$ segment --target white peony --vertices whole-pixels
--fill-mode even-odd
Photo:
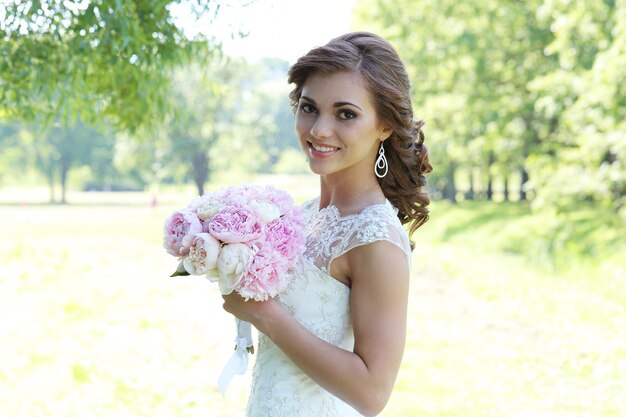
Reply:
[[[251,263],[254,253],[253,249],[242,243],[233,243],[223,246],[217,260],[217,269],[219,273],[219,286],[221,293],[225,295],[229,294],[239,285],[245,274],[248,274],[248,269]],[[213,281],[212,277],[206,276]]]
[[[201,202],[197,209],[197,217],[204,221],[213,217],[223,206],[221,202],[217,200],[207,200],[202,202]]]
[[[266,200],[253,199],[249,203],[249,209],[254,212],[259,221],[264,224],[280,218],[281,213],[278,207],[270,201]]]
[[[186,271],[192,275],[200,275],[205,274],[210,270],[216,268],[217,261],[221,246],[220,242],[208,233],[197,233],[191,245],[188,256],[183,258],[183,265]]]

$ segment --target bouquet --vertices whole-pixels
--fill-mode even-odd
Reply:
[[[247,300],[251,299],[262,301],[277,295],[287,287],[291,271],[304,251],[303,217],[301,209],[295,205],[287,193],[270,186],[242,185],[227,187],[196,198],[186,207],[175,211],[165,220],[163,245],[167,253],[177,257],[180,263],[172,276],[201,275],[218,284],[221,293],[225,295],[235,291]],[[219,383],[222,394],[234,373],[243,374],[247,368],[247,352],[254,353],[250,324],[237,320],[237,335],[235,352],[222,372]]]

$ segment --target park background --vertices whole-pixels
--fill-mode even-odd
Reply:
[[[416,232],[407,347],[395,390],[383,417],[495,417],[626,416],[626,167],[626,1],[605,0],[456,1],[382,0],[291,2],[284,0],[157,0],[31,1],[0,1],[0,416],[241,416],[245,407],[250,374],[235,379],[222,399],[215,381],[232,348],[233,322],[222,310],[219,292],[201,277],[169,278],[176,262],[161,247],[162,223],[168,215],[200,193],[243,181],[270,184],[289,190],[298,203],[315,196],[317,185],[295,143],[285,73],[295,57],[347,30],[372,30],[392,41],[406,64],[412,81],[415,114],[426,121],[426,141],[435,169],[429,177],[432,219]]]

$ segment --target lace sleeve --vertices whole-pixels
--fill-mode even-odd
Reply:
[[[356,247],[383,240],[394,244],[404,252],[410,265],[411,254],[410,245],[407,234],[397,216],[397,211],[387,200],[385,203],[369,206],[360,213],[345,216],[341,216],[337,208],[332,205],[322,209],[317,209],[318,205],[314,203],[309,208],[312,212],[311,216],[306,223],[306,231],[307,239],[304,257],[326,273],[330,272],[330,265],[333,260]],[[305,205],[305,213],[308,211]]]
[[[411,253],[409,240],[406,232],[400,223],[395,210],[390,204],[371,206],[363,212],[353,218],[347,218],[348,224],[344,230],[345,234],[341,242],[336,246],[333,254],[328,260],[328,269],[334,259],[346,253],[356,247],[369,244],[378,241],[387,241],[393,244],[403,251],[407,257],[407,262],[411,263]]]

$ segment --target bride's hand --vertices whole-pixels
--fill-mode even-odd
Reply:
[[[223,306],[224,310],[232,314],[241,320],[248,321],[260,330],[260,323],[266,320],[276,313],[279,307],[278,303],[273,299],[271,298],[266,301],[256,301],[250,298],[247,302],[241,295],[234,291],[228,295],[222,295],[224,301]]]

